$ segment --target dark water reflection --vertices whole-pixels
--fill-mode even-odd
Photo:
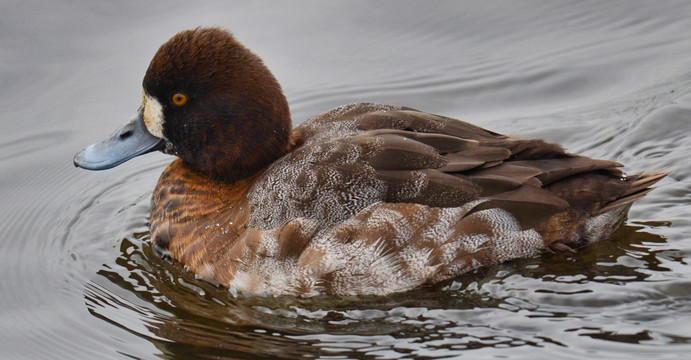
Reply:
[[[296,5],[271,2],[188,2],[130,3],[98,1],[53,2],[5,1],[0,6],[0,215],[0,359],[106,358],[125,359],[266,358],[561,358],[653,359],[685,358],[691,350],[691,201],[691,47],[691,4],[687,2],[424,2],[307,2]],[[171,159],[154,153],[107,172],[91,173],[72,168],[71,156],[84,145],[100,138],[127,119],[140,103],[141,78],[156,48],[178,30],[200,25],[220,25],[233,30],[242,42],[262,56],[284,86],[295,123],[340,104],[361,101],[396,103],[467,120],[498,131],[560,142],[571,151],[621,162],[632,172],[669,166],[673,172],[653,193],[632,207],[629,223],[612,237],[575,254],[549,254],[476,271],[435,287],[384,297],[257,298],[234,296],[185,272],[179,265],[160,258],[148,244],[149,199],[161,170]]]

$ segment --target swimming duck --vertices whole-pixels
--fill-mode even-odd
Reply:
[[[201,278],[246,294],[311,296],[317,294],[389,294],[447,280],[476,268],[553,251],[570,251],[607,237],[624,222],[631,203],[647,194],[667,172],[658,171],[627,176],[617,169],[621,164],[567,153],[561,146],[541,140],[510,137],[458,120],[400,106],[365,103],[345,105],[313,117],[292,129],[288,104],[276,79],[261,60],[223,29],[201,28],[180,32],[158,49],[143,79],[143,101],[134,117],[105,141],[88,146],[74,157],[75,166],[96,171],[113,167],[136,156],[158,150],[177,157],[163,172],[152,195],[150,226],[152,242]]]

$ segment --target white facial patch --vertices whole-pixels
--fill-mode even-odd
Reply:
[[[163,108],[160,102],[154,97],[144,93],[144,107],[143,120],[148,131],[152,135],[159,138],[164,139],[163,131],[164,119],[163,112]]]

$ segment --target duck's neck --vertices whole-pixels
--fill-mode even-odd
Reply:
[[[280,102],[276,99],[262,107],[257,106],[233,110],[225,121],[211,122],[214,126],[208,126],[203,129],[196,129],[194,135],[181,137],[180,142],[191,141],[182,146],[178,155],[195,170],[217,182],[226,183],[233,183],[247,178],[261,171],[290,151],[291,147],[290,143],[291,121],[287,103],[281,93]],[[200,140],[203,142],[193,143]]]

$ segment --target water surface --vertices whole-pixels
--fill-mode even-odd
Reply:
[[[691,2],[402,2],[304,2],[294,5],[275,2],[182,2],[136,3],[97,1],[4,1],[0,6],[0,201],[0,356],[7,359],[314,358],[569,358],[646,359],[684,358],[691,350],[691,172],[688,160],[691,150]],[[296,299],[237,297],[196,279],[177,264],[161,260],[150,248],[147,223],[150,197],[160,172],[172,158],[153,153],[106,172],[87,172],[71,166],[73,153],[106,135],[130,117],[141,101],[141,79],[156,48],[176,32],[201,25],[222,25],[263,58],[283,85],[296,124],[315,114],[345,103],[368,101],[399,104],[467,120],[496,131],[562,143],[570,151],[625,163],[629,172],[668,167],[673,171],[649,196],[633,205],[628,224],[610,238],[575,254],[554,254],[483,269],[438,286],[386,297]]]

